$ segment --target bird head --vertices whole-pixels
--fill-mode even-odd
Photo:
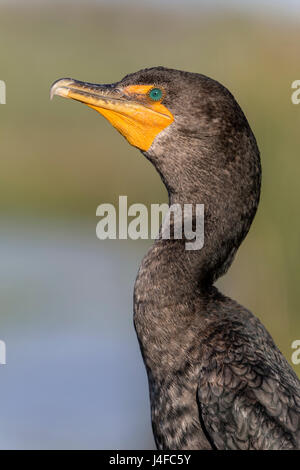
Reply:
[[[200,74],[158,67],[153,67],[127,75],[121,81],[111,84],[94,84],[67,78],[57,80],[51,87],[51,97],[57,95],[84,103],[101,114],[125,137],[130,144],[140,149],[154,164],[159,172],[169,192],[186,191],[194,192],[205,178],[204,194],[208,184],[206,176],[209,172],[212,183],[228,177],[228,171],[233,179],[243,179],[244,173],[248,171],[246,154],[250,148],[257,153],[256,143],[245,116],[230,92],[218,82]],[[246,163],[241,165],[243,158]]]
[[[155,67],[136,72],[128,75],[118,82],[106,85],[94,84],[67,78],[58,80],[51,86],[51,96],[57,95],[84,103],[101,114],[125,137],[130,144],[140,149],[155,166],[167,188],[171,203],[203,203],[205,207],[206,234],[211,233],[212,249],[218,242],[221,247],[219,264],[224,264],[224,259],[231,257],[248,231],[257,208],[260,190],[260,159],[256,141],[245,116],[232,94],[220,83],[203,75],[160,67]]]
[[[167,84],[160,79],[157,84],[154,76],[147,79],[143,80],[139,72],[126,77],[119,82],[113,84],[105,85],[93,84],[72,79],[66,78],[57,80],[51,87],[51,96],[57,95],[76,100],[87,105],[101,114],[127,139],[129,143],[143,151],[147,151],[151,146],[154,140],[159,133],[173,122],[174,117],[167,104],[168,100],[167,93]]]

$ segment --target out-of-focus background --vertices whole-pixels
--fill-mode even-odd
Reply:
[[[232,91],[247,115],[261,150],[263,170],[262,199],[256,219],[229,272],[218,284],[223,291],[249,308],[262,320],[289,361],[292,353],[291,342],[300,338],[299,249],[300,228],[299,209],[299,143],[300,106],[291,103],[291,83],[300,77],[299,49],[300,39],[300,7],[297,1],[229,1],[141,2],[134,4],[125,1],[29,2],[0,0],[0,77],[7,85],[7,105],[0,105],[0,216],[1,220],[0,251],[0,337],[7,345],[7,365],[0,367],[0,447],[5,449],[88,448],[153,448],[147,381],[132,323],[132,292],[137,269],[150,241],[99,241],[96,237],[96,207],[103,202],[117,204],[119,195],[128,195],[129,203],[140,202],[147,204],[167,201],[166,193],[156,172],[137,150],[130,146],[100,115],[77,103],[60,99],[49,102],[49,87],[55,79],[68,76],[87,81],[109,83],[144,67],[160,65],[203,73],[220,81]],[[299,375],[300,366],[293,366]]]

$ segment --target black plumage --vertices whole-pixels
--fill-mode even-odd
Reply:
[[[145,155],[159,171],[168,191],[170,204],[205,203],[205,246],[199,251],[185,251],[184,240],[157,240],[144,258],[136,281],[134,297],[134,321],[149,379],[153,429],[157,447],[161,449],[291,449],[300,447],[300,387],[299,380],[263,325],[253,314],[237,303],[221,294],[213,285],[214,281],[228,269],[239,246],[249,229],[258,205],[261,179],[260,157],[255,138],[241,109],[229,91],[217,82],[201,75],[155,67],[129,76],[120,83],[154,83],[166,89],[165,104],[175,116],[174,123],[159,134]]]
[[[126,101],[131,104],[143,99],[145,107],[149,106],[145,98],[129,96],[128,87],[134,85],[153,85],[164,90],[162,103],[172,114],[174,121],[158,133],[144,155],[153,163],[168,191],[170,204],[205,204],[205,240],[202,250],[188,251],[184,248],[186,240],[158,238],[142,262],[136,281],[134,293],[134,322],[149,380],[153,432],[158,449],[300,449],[300,385],[299,380],[265,328],[253,314],[233,300],[220,293],[214,285],[215,281],[227,271],[239,246],[248,232],[258,206],[261,180],[261,169],[259,152],[255,138],[241,109],[229,91],[219,83],[202,75],[157,67],[139,71],[110,86],[101,86],[63,78],[52,86],[52,94],[57,94],[114,111]],[[125,135],[124,121],[115,126]],[[115,114],[109,118],[114,122]]]

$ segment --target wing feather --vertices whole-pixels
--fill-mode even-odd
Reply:
[[[295,449],[300,448],[300,393],[299,380],[288,363],[274,344],[272,339],[265,330],[250,343],[249,334],[245,337],[241,332],[240,324],[226,332],[226,324],[223,331],[218,330],[212,342],[210,337],[205,348],[199,380],[198,395],[200,411],[206,431],[218,449]],[[210,348],[209,344],[215,345]]]

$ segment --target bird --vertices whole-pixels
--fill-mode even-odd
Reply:
[[[148,378],[151,409],[152,427],[157,450],[280,450],[300,448],[300,381],[260,320],[246,308],[222,293],[215,285],[216,280],[227,272],[240,245],[248,233],[259,204],[261,183],[261,161],[257,142],[243,111],[230,91],[218,81],[201,74],[167,68],[161,66],[143,69],[127,75],[119,81],[112,84],[94,84],[69,78],[58,79],[51,87],[51,97],[57,95],[84,103],[101,114],[135,147],[153,164],[168,192],[169,205],[204,204],[204,244],[200,250],[186,250],[185,237],[164,239],[160,233],[141,263],[135,283],[133,298],[135,327]],[[191,223],[195,222],[193,213]]]

